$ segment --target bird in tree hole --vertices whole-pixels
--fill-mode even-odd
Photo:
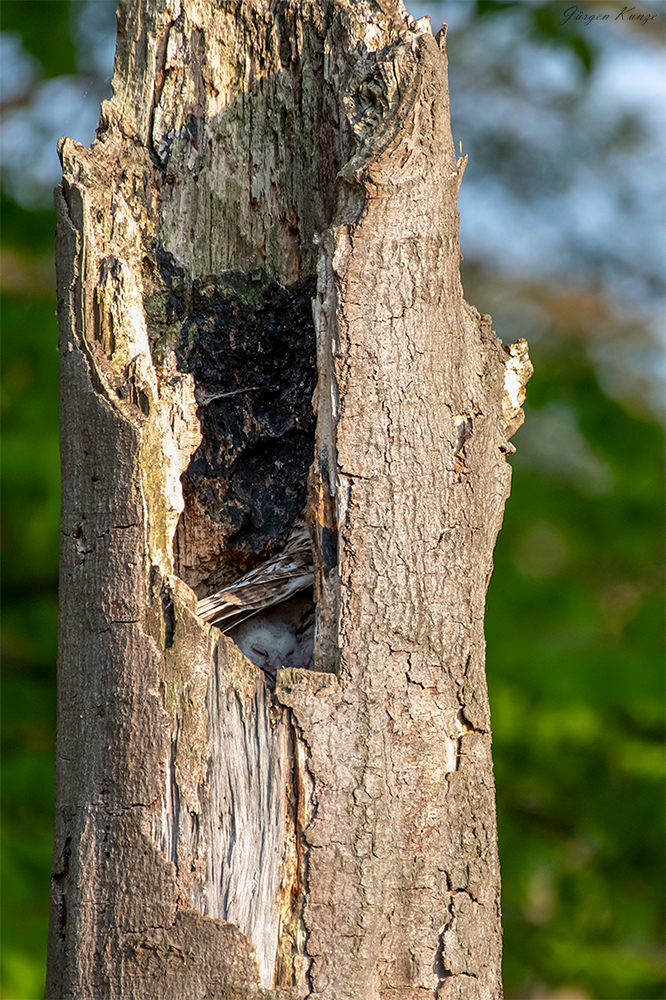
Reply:
[[[198,615],[206,621],[217,626],[235,642],[247,658],[264,672],[270,689],[274,690],[277,670],[290,667],[311,668],[313,664],[314,608],[311,595],[303,593],[312,589],[314,579],[310,536],[305,522],[299,519],[294,526],[281,553],[267,560],[232,584],[198,602]]]

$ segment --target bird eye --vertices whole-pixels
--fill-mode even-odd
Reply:
[[[255,648],[257,647],[252,647],[253,654],[254,653],[265,658],[269,657],[267,652],[260,649]]]

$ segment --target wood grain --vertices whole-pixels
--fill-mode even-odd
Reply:
[[[525,344],[503,349],[486,318],[464,302],[460,281],[457,197],[466,161],[456,159],[450,130],[445,41],[409,18],[400,0],[137,0],[120,4],[113,98],[103,105],[97,140],[89,150],[68,139],[60,145],[64,181],[56,193],[63,476],[57,797],[47,998],[202,998],[496,1000],[502,996],[500,906],[489,710],[484,671],[483,611],[494,546],[510,484],[508,435],[518,426],[529,365]],[[315,571],[316,628],[314,669],[278,671],[275,693],[232,641],[197,617],[197,597],[232,582],[282,547],[306,499]],[[238,407],[212,420],[211,393],[235,394],[239,336],[247,359],[264,348],[271,329],[297,360],[260,371],[263,389],[238,384]],[[301,433],[298,455],[281,483],[278,466]],[[315,422],[306,416],[316,340]],[[226,475],[256,445],[251,474]],[[313,329],[301,298],[314,284]],[[206,473],[192,472],[194,455],[206,457]]]

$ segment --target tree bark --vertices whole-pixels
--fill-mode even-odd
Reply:
[[[460,283],[457,196],[466,161],[456,159],[450,131],[444,36],[409,18],[399,0],[140,0],[120,3],[113,98],[103,105],[97,140],[90,149],[62,141],[63,184],[56,192],[63,479],[57,800],[47,998],[153,998],[500,998],[501,931],[489,713],[484,671],[483,611],[494,546],[509,488],[508,438],[522,421],[520,406],[530,369],[524,342],[503,349],[485,317],[464,302]],[[314,669],[280,670],[274,693],[233,641],[197,617],[197,601],[280,551],[306,504],[315,566]]]

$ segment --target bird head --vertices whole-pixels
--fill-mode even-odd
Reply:
[[[272,621],[268,622],[254,619],[250,619],[233,630],[231,636],[247,658],[264,672],[269,680],[270,686],[274,687],[275,678],[278,670],[283,668],[300,666],[299,653],[300,645],[293,629],[287,625],[280,622]]]

